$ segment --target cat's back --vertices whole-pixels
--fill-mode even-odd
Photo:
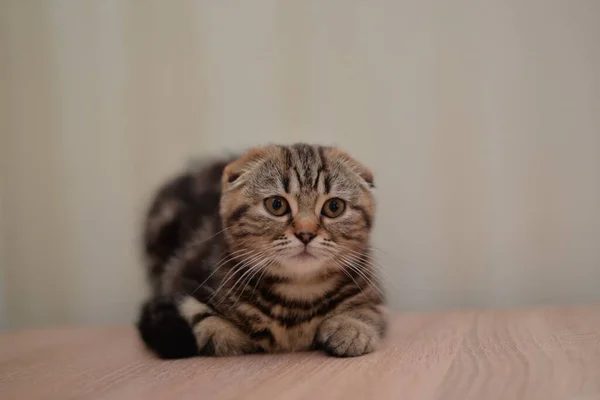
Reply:
[[[233,158],[209,161],[196,164],[183,173],[169,180],[161,186],[154,196],[145,219],[144,230],[144,250],[147,261],[149,277],[153,284],[160,280],[165,270],[165,266],[176,253],[185,247],[192,238],[200,234],[208,237],[220,229],[220,222],[218,213],[221,194],[221,179],[224,168]]]

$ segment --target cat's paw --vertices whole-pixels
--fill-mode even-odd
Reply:
[[[337,315],[323,321],[319,327],[316,338],[319,347],[329,354],[338,357],[353,357],[363,355],[374,351],[380,337],[376,329],[361,321],[345,315]]]
[[[218,316],[208,316],[196,324],[193,329],[200,354],[210,356],[233,356],[251,353],[258,351],[255,345],[249,337],[228,321]]]

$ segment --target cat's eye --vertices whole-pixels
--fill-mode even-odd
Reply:
[[[268,198],[264,200],[264,205],[268,212],[275,216],[282,216],[289,212],[289,205],[287,201],[283,197],[279,196],[274,196]]]
[[[325,216],[332,218],[336,218],[340,216],[344,212],[346,205],[344,201],[338,198],[333,198],[326,201],[323,206],[321,213]]]

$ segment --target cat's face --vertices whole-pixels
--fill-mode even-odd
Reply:
[[[226,168],[223,177],[223,192],[221,200],[221,212],[226,240],[233,255],[245,265],[254,267],[257,272],[268,269],[270,273],[282,276],[308,276],[326,272],[330,269],[342,268],[343,264],[356,260],[368,245],[374,210],[372,175],[370,171],[339,149],[299,144],[292,146],[270,146],[252,150]]]

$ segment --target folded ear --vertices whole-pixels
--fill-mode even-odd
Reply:
[[[246,152],[241,157],[227,165],[223,171],[222,184],[224,190],[234,187],[243,181],[244,174],[250,170],[260,162],[270,157],[276,149],[276,146],[268,146],[264,147],[254,148]]]
[[[355,173],[364,180],[365,184],[370,188],[374,188],[374,179],[372,171],[361,163],[342,150],[338,148],[333,147],[326,150],[326,156],[332,160],[337,161],[346,166],[350,170]]]

